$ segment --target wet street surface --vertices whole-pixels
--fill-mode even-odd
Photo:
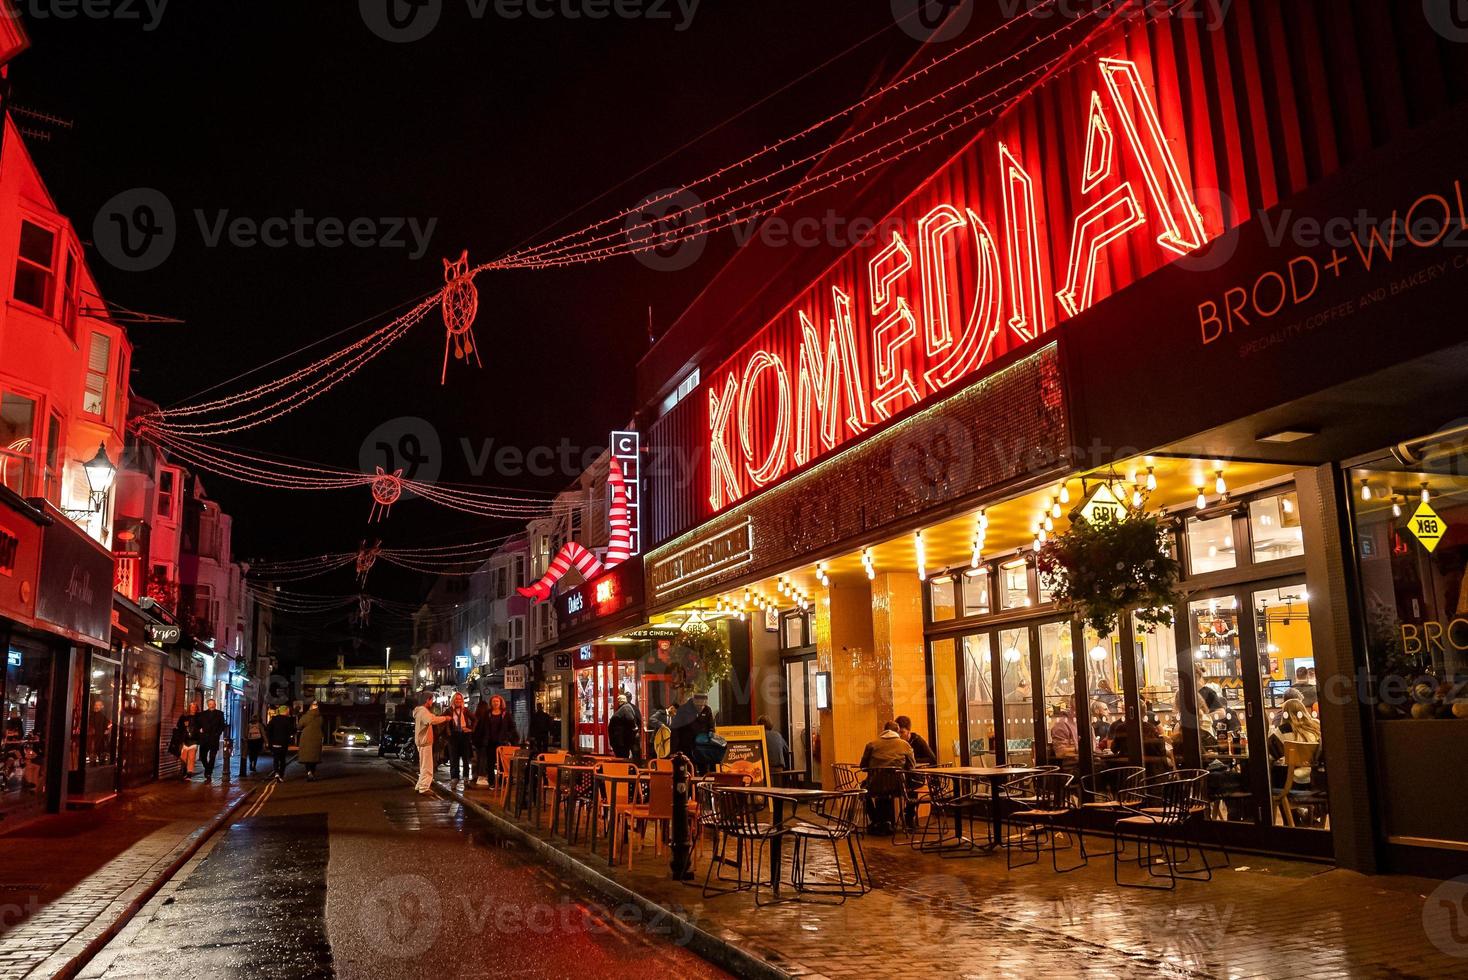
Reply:
[[[726,975],[679,945],[687,940],[675,925],[645,922],[637,908],[616,908],[566,883],[490,832],[487,825],[455,803],[416,795],[402,775],[371,753],[330,752],[313,783],[296,771],[258,806],[252,801],[196,866],[160,895],[82,974],[86,977],[130,978],[229,977],[562,977],[575,975],[713,977]]]

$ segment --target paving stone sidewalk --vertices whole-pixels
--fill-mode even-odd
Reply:
[[[170,781],[123,792],[117,800],[96,810],[71,812],[39,818],[0,837],[0,980],[46,976],[102,933],[227,811],[264,780],[262,776],[226,784]]]
[[[958,977],[1088,977],[1149,976],[1216,978],[1277,977],[1406,978],[1468,976],[1468,884],[1398,876],[1366,876],[1317,864],[1240,853],[1209,882],[1181,882],[1175,892],[1139,891],[1114,885],[1110,857],[1093,857],[1088,867],[1069,874],[1054,874],[1048,861],[1007,872],[1004,855],[949,859],[878,840],[865,846],[877,890],[839,905],[802,899],[756,908],[749,893],[702,898],[701,888],[675,883],[669,877],[666,854],[654,857],[651,846],[627,868],[610,869],[600,844],[597,853],[556,840],[558,849],[663,907],[679,910],[696,925],[795,976],[840,978],[894,975]],[[454,792],[441,782],[439,788],[508,819],[485,789]],[[1464,906],[1464,920],[1434,918],[1455,902]],[[699,884],[708,865],[707,850],[695,856]],[[544,829],[534,836],[551,841]]]

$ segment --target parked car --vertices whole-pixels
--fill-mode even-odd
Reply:
[[[378,746],[378,756],[393,757],[407,756],[414,752],[414,727],[411,722],[399,721],[392,721],[385,726],[382,738]]]
[[[334,735],[334,743],[338,746],[350,748],[357,747],[367,747],[374,743],[371,736],[359,727],[353,726],[344,726],[337,729]]]

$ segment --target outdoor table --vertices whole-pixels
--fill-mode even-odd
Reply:
[[[525,756],[515,756],[510,759],[510,763],[505,804],[505,810],[518,818],[522,809],[529,810],[529,800],[527,799],[531,770],[530,765],[534,761]],[[511,804],[511,794],[515,800],[512,808]]]
[[[991,790],[991,838],[984,850],[992,853],[999,846],[1002,833],[1002,822],[999,801],[1000,785],[1011,778],[1039,773],[1040,769],[1028,767],[1009,766],[997,767],[975,766],[949,768],[941,770],[941,775],[965,779],[974,779],[987,782]],[[958,817],[958,835],[962,838],[962,818]]]
[[[792,811],[802,803],[851,795],[861,795],[864,790],[831,790],[811,788],[745,786],[718,787],[717,791],[742,794],[769,798],[773,805],[773,826],[780,827],[784,821],[784,807],[787,802],[792,804]],[[770,872],[772,889],[778,896],[783,858],[783,846],[780,837],[770,839]]]
[[[616,784],[623,783],[633,786],[646,781],[652,774],[651,769],[641,769],[635,774],[625,773],[593,772],[593,798],[599,806],[600,796],[596,787],[601,783],[612,783],[612,791],[608,798],[613,801],[613,807],[606,822],[605,832],[609,867],[615,865],[615,820]],[[596,834],[592,833],[591,838],[591,851],[595,853]],[[632,794],[629,788],[628,803],[632,802]]]

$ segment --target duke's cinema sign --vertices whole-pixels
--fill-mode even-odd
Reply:
[[[1158,97],[1158,90],[1177,91],[1177,78],[1159,79],[1143,50],[1125,57],[1089,57],[1027,95],[981,138],[950,162],[881,226],[890,238],[850,252],[709,377],[706,395],[711,509],[717,511],[805,466],[908,408],[974,377],[995,359],[1039,337],[1128,283],[1205,244],[1220,231],[1200,213],[1194,186],[1219,186],[1204,154],[1192,161],[1182,142],[1182,108]]]

